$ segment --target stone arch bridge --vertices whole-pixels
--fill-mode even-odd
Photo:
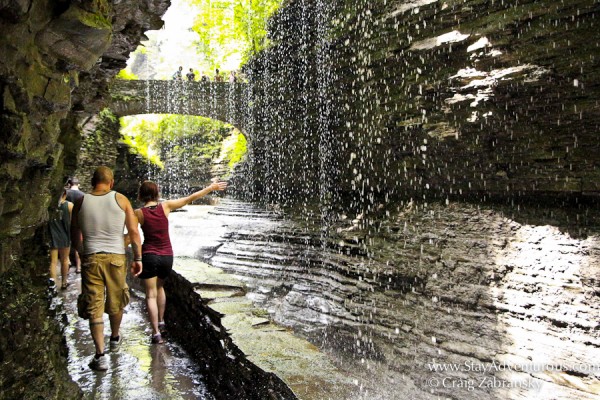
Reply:
[[[109,107],[118,117],[123,116],[145,114],[175,114],[199,116],[206,117],[228,123],[247,134],[247,122],[249,118],[249,106],[246,83],[210,82],[195,82],[164,80],[115,80],[110,89],[111,99]]]

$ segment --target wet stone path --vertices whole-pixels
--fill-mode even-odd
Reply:
[[[198,368],[181,347],[174,343],[155,345],[150,344],[150,329],[146,319],[143,293],[131,289],[131,301],[125,311],[121,328],[123,342],[118,353],[106,352],[109,359],[109,370],[105,372],[97,372],[90,369],[88,364],[95,351],[89,330],[87,319],[83,320],[76,315],[76,300],[80,290],[80,276],[71,269],[69,274],[70,286],[65,290],[58,290],[57,300],[61,300],[67,317],[67,324],[65,334],[68,350],[69,372],[72,378],[80,387],[84,394],[84,399],[114,399],[143,400],[166,399],[180,400],[190,399],[211,400],[215,398],[207,391],[202,375],[196,372]],[[107,315],[105,315],[105,337],[107,350],[110,331]]]

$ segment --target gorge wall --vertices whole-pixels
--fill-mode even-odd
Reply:
[[[246,278],[258,302],[264,303],[279,322],[292,326],[350,365],[350,371],[364,370],[362,386],[384,398],[431,398],[432,394],[448,398],[594,398],[600,391],[598,369],[582,372],[577,366],[595,364],[600,347],[598,246],[600,234],[597,211],[600,119],[598,60],[600,2],[592,0],[551,1],[343,1],[330,2],[299,0],[286,2],[270,22],[271,45],[245,68],[252,87],[249,154],[234,183],[241,197],[269,203],[273,211],[285,210],[288,218],[280,225],[258,219],[249,224],[228,221],[232,217],[256,218],[257,213],[230,207],[217,212],[230,229],[219,248],[200,249],[197,255],[212,258],[210,263]],[[508,375],[459,370],[446,374],[430,371],[432,364],[460,365],[504,362],[539,366],[547,361],[569,367],[562,371],[538,371]],[[539,391],[522,388],[469,388],[469,378],[480,384],[483,376],[519,381],[530,378],[543,385]],[[444,376],[456,386],[441,386]]]
[[[225,202],[212,213],[207,227],[219,222],[225,227],[219,240],[186,222],[175,223],[173,233],[177,254],[209,258],[211,264],[241,277],[255,301],[268,310],[277,322],[291,327],[326,351],[360,385],[360,398],[393,399],[594,399],[600,392],[600,372],[597,364],[600,342],[600,291],[599,282],[600,233],[598,215],[582,230],[576,214],[557,208],[526,208],[517,213],[509,207],[491,207],[458,202],[405,205],[380,222],[377,234],[369,233],[360,220],[349,218],[336,222],[334,232],[323,239],[320,216],[307,217],[306,212],[280,214],[238,202]],[[493,364],[514,367],[494,369]]]
[[[78,398],[81,394],[67,376],[65,350],[59,324],[52,316],[58,311],[50,310],[47,289],[48,250],[45,229],[48,206],[57,199],[66,176],[75,170],[79,151],[82,125],[102,107],[109,82],[124,66],[129,53],[134,50],[146,30],[162,27],[161,17],[170,3],[165,0],[148,0],[124,2],[98,0],[88,1],[51,1],[24,0],[0,2],[0,174],[0,275],[4,283],[0,289],[0,307],[3,311],[0,327],[0,390],[4,398]]]
[[[522,198],[596,198],[598,194],[598,128],[600,124],[598,37],[599,2],[594,0],[552,1],[443,1],[427,0],[374,2],[366,1],[289,1],[270,22],[271,46],[246,68],[253,84],[253,103],[259,132],[251,133],[253,150],[247,167],[252,184],[243,189],[251,199],[261,197],[284,203],[289,202],[289,193],[301,193],[303,198],[312,198],[318,190],[333,203],[345,198],[344,204],[372,208],[373,199],[406,198],[432,199],[437,198],[507,199]]]

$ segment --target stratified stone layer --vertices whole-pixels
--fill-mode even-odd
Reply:
[[[513,199],[518,198],[596,198],[600,191],[598,171],[600,152],[598,139],[600,80],[598,49],[600,4],[597,0],[547,1],[416,1],[392,0],[384,2],[339,0],[332,2],[288,1],[270,23],[273,44],[246,68],[253,86],[253,110],[257,124],[244,177],[238,183],[249,198],[263,198],[285,204],[322,195],[331,203],[372,212],[376,202],[397,198]]]
[[[249,296],[268,310],[278,323],[291,326],[330,353],[365,389],[360,393],[386,399],[428,399],[434,396],[465,399],[487,398],[494,399],[519,398],[594,399],[600,392],[597,358],[600,336],[598,290],[600,279],[600,220],[585,217],[585,212],[571,214],[560,209],[520,209],[460,203],[438,204],[411,203],[400,207],[379,225],[378,234],[369,234],[361,217],[349,217],[333,225],[329,235],[324,237],[318,213],[291,211],[287,217],[242,203],[227,202],[202,219],[191,208],[186,215],[172,215],[175,253],[210,259],[211,264],[238,276],[248,286]],[[494,365],[522,366],[530,371],[508,370]],[[488,387],[494,379],[514,387]]]
[[[99,111],[108,82],[124,66],[128,55],[138,44],[145,30],[162,26],[161,16],[170,4],[167,0],[147,0],[123,2],[102,0],[73,2],[31,1],[0,1],[0,278],[3,283],[0,288],[0,308],[5,313],[0,321],[0,393],[7,398],[79,398],[81,394],[67,376],[65,351],[59,325],[49,307],[47,291],[48,250],[45,229],[49,206],[57,201],[65,176],[75,171],[81,136],[80,126],[89,117]]]

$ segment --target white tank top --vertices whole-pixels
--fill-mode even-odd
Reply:
[[[125,216],[125,212],[117,202],[116,196],[116,192],[110,191],[109,193],[102,195],[85,194],[83,200],[78,216],[78,222],[83,235],[83,241],[84,255],[87,255],[100,252],[118,254],[125,254],[124,236]]]

